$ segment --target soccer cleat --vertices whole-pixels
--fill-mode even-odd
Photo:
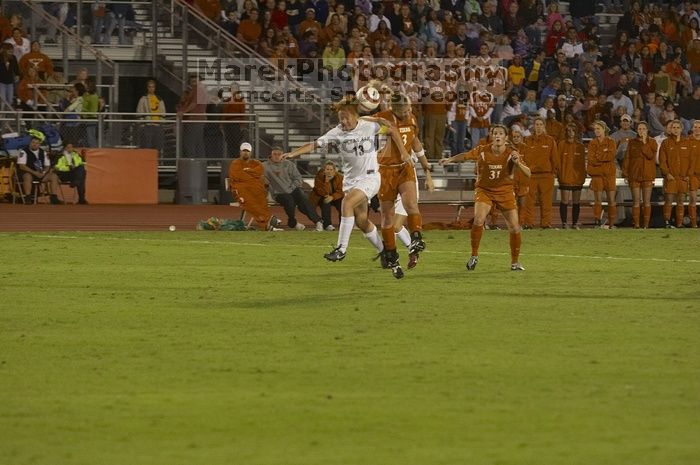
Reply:
[[[316,224],[316,226],[315,231],[320,232],[324,230],[322,221],[318,221]]]
[[[677,228],[668,221],[666,221],[665,228],[668,229],[675,229]]]
[[[409,254],[416,254],[426,249],[426,245],[422,238],[420,231],[416,231],[411,234],[412,240],[408,247]]]
[[[395,249],[390,251],[384,251],[384,256],[386,260],[388,268],[390,268],[393,276],[397,279],[401,279],[404,275],[404,273],[399,263],[399,256]]]
[[[565,230],[572,229],[570,228],[574,227],[568,224],[563,224],[562,228]]]
[[[306,227],[301,223],[297,223],[294,227],[294,229],[299,230],[297,231],[302,231],[306,229]]]
[[[419,257],[419,253],[409,253],[408,268],[410,270],[416,267],[418,262]]]
[[[281,222],[276,216],[272,215],[269,220],[267,226],[267,230],[270,231],[275,231],[279,230],[278,227],[280,226]]]
[[[378,259],[380,260],[381,268],[383,269],[387,269],[389,268],[388,261],[385,254],[385,250],[377,254],[373,259],[374,262]]]
[[[511,271],[524,271],[525,269],[520,263],[516,262],[511,264]]]
[[[331,252],[324,254],[324,258],[325,258],[330,261],[334,262],[341,261],[345,258],[346,254],[346,252],[341,251],[341,246],[338,246],[331,251]]]
[[[468,261],[466,265],[467,269],[471,271],[475,269],[478,263],[478,256],[471,256]]]
[[[328,225],[325,229],[327,231],[334,231],[335,229],[336,228],[332,225]]]
[[[577,223],[578,224],[574,224],[573,223],[572,228],[576,230],[580,230],[581,228],[579,224]]]

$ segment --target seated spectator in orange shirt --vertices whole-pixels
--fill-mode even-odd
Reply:
[[[337,209],[339,217],[341,216],[341,206],[344,193],[342,188],[343,176],[338,172],[334,162],[327,161],[324,167],[319,170],[316,175],[313,189],[309,196],[310,203],[315,207],[320,205],[322,216],[323,228],[330,231],[335,229],[332,223],[331,214],[333,206]]]
[[[255,48],[257,45],[262,33],[262,27],[258,20],[258,10],[250,10],[249,19],[241,20],[238,30],[237,37],[249,46]]]
[[[24,76],[26,74],[29,67],[34,67],[38,72],[39,79],[45,80],[53,74],[53,67],[52,60],[40,50],[40,45],[38,41],[33,41],[31,44],[31,51],[23,56],[19,62],[20,75]]]
[[[27,74],[20,80],[17,91],[17,94],[20,100],[22,109],[29,111],[35,111],[37,108],[37,104],[45,104],[46,100],[45,95],[39,90],[38,85],[44,82],[38,78],[36,67],[31,67],[27,69]]]
[[[312,8],[307,8],[306,13],[306,18],[300,23],[298,32],[299,36],[303,37],[306,31],[311,30],[315,30],[316,37],[320,39],[322,31],[322,27],[320,23],[315,19],[315,10]]]
[[[286,53],[287,57],[292,58],[299,58],[300,54],[300,51],[298,42],[291,33],[289,26],[285,26],[282,30],[281,39],[285,42],[286,48]]]
[[[239,158],[233,161],[229,168],[228,177],[230,183],[229,187],[235,200],[239,202],[242,208],[255,219],[259,230],[273,230],[279,221],[271,215],[267,200],[267,190],[265,185],[264,168],[261,162],[251,158],[252,146],[245,141],[240,147],[240,153]]]

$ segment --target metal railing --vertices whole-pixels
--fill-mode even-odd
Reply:
[[[48,114],[40,111],[18,111],[12,116],[0,115],[0,125],[17,134],[23,134],[30,128],[50,125],[59,130],[61,138],[60,144],[71,143],[80,147],[108,147],[153,148],[159,151],[159,163],[161,167],[176,166],[180,158],[197,158],[216,161],[238,157],[240,143],[245,142],[252,143],[257,155],[266,157],[269,153],[260,153],[260,140],[258,116],[248,113],[241,114],[199,113],[195,114],[167,113],[160,119],[150,119],[141,113],[104,112],[95,114],[90,118],[80,117],[80,114]],[[194,117],[205,118],[200,120],[185,119]],[[94,145],[89,142],[94,135]],[[232,120],[223,118],[237,118]]]
[[[106,56],[103,52],[82,40],[81,36],[65,26],[38,4],[30,0],[21,0],[21,3],[31,11],[30,23],[30,27],[36,34],[36,26],[35,21],[38,19],[51,25],[57,29],[60,33],[62,47],[63,75],[67,77],[69,74],[71,60],[76,61],[83,61],[82,54],[84,50],[90,58],[94,59],[96,68],[95,79],[98,86],[102,85],[103,76],[106,72],[111,75],[113,88],[111,105],[116,108],[118,104],[119,92],[118,94],[119,71],[119,64]],[[75,46],[69,47],[69,40]]]

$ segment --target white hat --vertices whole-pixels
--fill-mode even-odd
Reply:
[[[243,150],[252,151],[252,146],[250,143],[246,142],[245,142],[240,145],[240,151],[245,151]]]

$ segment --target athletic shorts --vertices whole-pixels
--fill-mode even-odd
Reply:
[[[592,176],[590,184],[590,190],[597,192],[612,192],[616,190],[616,176]]]
[[[634,189],[641,188],[648,188],[653,187],[654,182],[652,181],[643,181],[629,180],[629,184],[630,188],[636,188]]]
[[[690,184],[689,188],[690,192],[694,192],[700,189],[700,175],[690,176]]]
[[[514,190],[494,191],[488,191],[477,187],[475,194],[474,201],[486,204],[492,207],[496,207],[502,211],[506,211],[516,209],[516,202]]]
[[[400,194],[398,194],[395,203],[395,213],[396,215],[405,216],[407,217],[408,215],[404,207]],[[416,198],[418,201],[419,197],[419,187],[418,180],[416,177]]]
[[[688,193],[688,182],[675,178],[677,179],[671,180],[664,179],[664,183],[663,190],[664,188],[664,193],[669,194]]]
[[[363,192],[369,201],[379,192],[380,184],[380,178],[379,173],[375,173],[357,178],[344,178],[343,183],[343,190],[346,195],[353,189],[357,189]]]
[[[577,186],[571,185],[561,185],[560,183],[559,188],[559,190],[566,191],[581,191],[583,187],[584,186],[575,185]]]
[[[407,163],[399,167],[392,167],[380,166],[379,170],[381,177],[381,184],[378,196],[381,201],[394,202],[399,194],[399,186],[404,183],[409,182],[415,182],[417,178],[415,168],[411,165]]]

